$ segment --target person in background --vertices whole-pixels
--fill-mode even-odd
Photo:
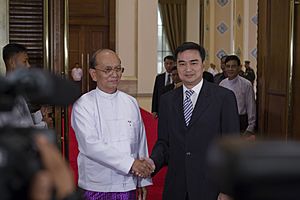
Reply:
[[[211,63],[210,62],[210,67],[207,69],[208,70],[206,71],[210,73],[214,76],[220,72],[218,71],[215,64]]]
[[[12,43],[6,45],[3,49],[3,58],[6,68],[6,73],[8,74],[14,71],[18,68],[30,68],[31,66],[29,62],[29,56],[28,56],[26,47],[20,44]],[[25,102],[22,103],[23,100],[16,100],[19,101],[16,106],[19,111],[11,111],[14,113],[19,112],[20,117],[22,118],[20,122],[16,122],[17,124],[19,123],[23,123],[23,120],[27,121],[26,124],[29,125],[33,125],[38,128],[46,128],[48,127],[47,123],[43,120],[43,115],[41,111],[41,106],[39,105],[29,103],[31,102],[26,102],[27,105],[24,104]],[[32,120],[27,119],[28,117],[27,110],[28,108],[31,115]],[[23,99],[23,97],[19,97],[19,99]],[[5,117],[4,115],[2,119],[3,121]],[[5,116],[7,117],[9,118],[9,115]],[[18,121],[16,119],[12,121]]]
[[[245,62],[245,71],[242,76],[251,82],[253,86],[255,79],[255,74],[254,70],[250,67],[250,62],[251,61],[247,60]]]
[[[22,96],[18,96],[15,101],[12,110],[5,111],[1,110],[0,113],[0,126],[7,126],[5,125],[16,127],[28,127],[33,126],[33,120],[31,116],[30,112],[25,100]],[[6,74],[10,73],[19,67],[23,67],[27,68],[31,67],[28,61],[28,57],[26,48],[22,45],[18,44],[7,44],[3,49],[3,58],[6,68]]]
[[[171,74],[173,82],[170,84],[164,87],[163,90],[162,94],[166,93],[167,92],[177,88],[181,86],[182,84],[182,83],[178,75],[177,66],[174,66],[171,71]]]
[[[162,95],[163,89],[166,85],[168,85],[172,83],[171,71],[172,69],[175,65],[175,60],[173,56],[169,55],[169,56],[164,57],[164,65],[166,72],[159,74],[156,77],[153,91],[152,100],[152,113],[154,118],[157,118],[158,116],[159,107],[160,97]]]
[[[79,63],[75,63],[75,65],[72,70],[71,73],[72,79],[77,82],[80,82],[82,78],[83,74],[81,67],[80,68]]]
[[[107,49],[100,49],[93,54],[90,61],[90,75],[97,84],[97,88],[85,94],[78,99],[73,106],[71,118],[71,124],[75,132],[79,147],[78,164],[79,173],[78,186],[83,189],[85,200],[103,200],[107,199],[114,200],[120,199],[125,200],[135,200],[137,186],[140,197],[146,198],[146,188],[144,187],[152,184],[151,178],[147,178],[154,169],[153,163],[149,162],[147,144],[145,130],[137,101],[131,96],[117,89],[124,69],[121,64],[121,60],[114,51]]]
[[[213,84],[214,80],[214,76],[209,72],[205,71],[203,71],[203,76],[202,74],[203,78],[204,79],[208,81],[208,82],[212,82]]]
[[[185,42],[175,50],[175,55],[177,62],[177,67],[179,76],[184,85],[161,96],[161,106],[159,111],[158,126],[158,138],[152,152],[150,157],[155,163],[155,175],[163,166],[167,165],[168,169],[165,182],[163,196],[163,200],[217,200],[226,200],[231,199],[220,188],[209,180],[207,176],[208,169],[206,164],[208,148],[216,138],[239,133],[239,120],[236,100],[233,92],[227,89],[218,86],[203,79],[203,63],[205,59],[205,51],[203,47],[193,42]]]
[[[229,77],[220,82],[220,86],[227,88],[233,91],[236,97],[237,101],[239,115],[240,123],[240,133],[246,137],[253,137],[254,132],[256,123],[256,107],[254,91],[251,82],[244,78],[239,75],[240,70],[241,66],[240,59],[235,55],[231,55],[226,57],[225,63],[225,67],[226,73]]]
[[[227,78],[227,75],[225,69],[225,62],[227,55],[225,55],[220,59],[220,63],[222,71],[222,72],[215,75],[214,78],[214,83],[219,84],[223,79]]]
[[[76,191],[76,188],[74,182],[73,175],[68,165],[62,157],[61,154],[55,145],[48,142],[46,137],[41,134],[37,134],[35,138],[34,138],[36,145],[41,161],[43,164],[43,169],[37,172],[32,179],[31,183],[29,187],[29,200],[53,200],[53,194],[55,194],[55,199],[60,200],[82,200],[80,191]]]
[[[82,79],[83,73],[82,69],[79,65],[79,63],[75,63],[75,65],[71,71],[71,75],[74,82],[75,81],[77,83],[80,88],[81,91],[82,89]]]

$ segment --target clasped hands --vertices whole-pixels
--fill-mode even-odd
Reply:
[[[148,177],[153,173],[155,169],[155,165],[152,159],[150,158],[142,158],[140,159],[136,159],[133,164],[131,168],[131,173],[139,177],[144,178]]]

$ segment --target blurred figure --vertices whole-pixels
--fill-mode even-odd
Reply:
[[[18,68],[30,68],[31,66],[29,62],[29,58],[28,56],[26,47],[20,44],[12,43],[6,45],[3,49],[3,58],[5,63],[6,69],[6,73],[10,73],[17,69]],[[26,101],[27,105],[24,105],[24,101],[23,103],[19,102],[17,106],[19,110],[19,115],[23,115],[20,124],[24,120],[29,121],[25,123],[30,126],[33,124],[35,127],[40,128],[48,128],[47,124],[43,119],[43,114],[41,111],[41,106],[39,105],[29,103],[31,102],[27,102]],[[31,116],[32,120],[28,120],[27,117],[28,119],[27,108],[31,114]],[[22,101],[24,100],[19,100]],[[17,111],[12,111],[15,112]],[[45,115],[47,118],[46,114]],[[14,121],[16,120],[15,118]]]
[[[79,63],[75,63],[75,65],[72,70],[71,75],[74,81],[79,81],[77,82],[81,81],[83,74],[81,67],[80,68]]]
[[[72,173],[67,163],[63,159],[59,151],[54,145],[49,143],[45,137],[41,135],[37,135],[35,139],[36,145],[43,164],[44,169],[36,173],[33,179],[32,183],[30,187],[29,198],[31,200],[52,200],[54,189],[56,192],[56,199],[59,200],[69,199],[72,200],[80,200],[81,198],[80,194],[75,191],[76,189],[74,184],[73,177]]]
[[[17,68],[30,68],[29,59],[26,47],[20,44],[12,43],[8,44],[3,48],[3,58],[6,68],[6,73],[9,73],[13,71]]]
[[[204,71],[203,72],[203,79],[207,80],[208,82],[212,82],[213,84],[214,80],[214,77],[210,72]]]
[[[177,88],[181,86],[182,84],[181,80],[178,75],[177,67],[175,65],[172,69],[171,73],[173,82],[170,84],[164,87],[163,90],[162,94],[166,93],[167,92]]]
[[[206,71],[210,73],[214,76],[220,72],[218,71],[215,64],[211,63],[210,62],[210,67],[207,69],[208,70]]]
[[[73,81],[75,81],[78,85],[79,86],[81,91],[82,91],[82,79],[83,73],[82,69],[79,65],[79,63],[75,63],[75,65],[72,70],[71,73],[71,74]]]
[[[220,61],[222,72],[215,75],[214,78],[214,83],[219,84],[220,82],[226,78],[227,78],[227,75],[225,69],[225,62],[227,55],[224,55],[220,60]]]
[[[14,103],[14,107],[9,111],[0,111],[0,125],[1,127],[7,125],[7,126],[20,127],[26,127],[33,126],[33,120],[30,113],[29,109],[25,100],[23,97],[19,96]],[[27,50],[23,45],[17,44],[11,43],[13,44],[7,44],[3,49],[3,58],[6,68],[6,72],[7,74],[12,72],[13,71],[18,68],[23,68],[21,67],[29,68],[30,66],[28,59]]]
[[[245,62],[245,71],[242,76],[251,82],[253,86],[255,79],[255,74],[254,70],[250,67],[250,62],[251,61],[247,60]]]
[[[72,109],[71,124],[75,132],[79,148],[78,163],[79,175],[78,186],[84,190],[84,196],[86,200],[103,200],[107,199],[114,200],[120,199],[127,200],[135,200],[137,186],[145,198],[147,190],[144,187],[152,184],[151,178],[147,178],[154,169],[153,164],[148,163],[148,151],[144,126],[137,101],[132,97],[117,89],[124,69],[121,65],[121,61],[117,54],[113,51],[108,49],[100,49],[94,53],[90,61],[90,75],[93,80],[97,82],[97,88],[85,94],[75,102]]]
[[[160,97],[162,95],[163,89],[165,86],[170,84],[174,81],[172,81],[171,72],[172,69],[175,65],[175,60],[173,56],[169,55],[164,58],[164,65],[166,72],[159,74],[156,77],[153,91],[152,100],[152,113],[154,118],[157,118],[158,116],[159,107]]]

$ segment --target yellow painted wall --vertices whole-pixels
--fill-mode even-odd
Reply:
[[[243,64],[245,60],[251,60],[251,66],[256,72],[256,56],[255,54],[257,46],[257,25],[255,20],[257,20],[257,0],[205,0],[204,17],[205,15],[204,46],[208,53],[208,63],[215,63],[219,68],[220,64],[219,58],[224,54],[235,54],[239,56]]]

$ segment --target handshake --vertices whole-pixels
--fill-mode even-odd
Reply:
[[[136,159],[133,164],[131,168],[131,173],[139,177],[144,178],[148,177],[153,173],[155,169],[155,165],[152,159],[150,158],[142,158],[140,159]]]

